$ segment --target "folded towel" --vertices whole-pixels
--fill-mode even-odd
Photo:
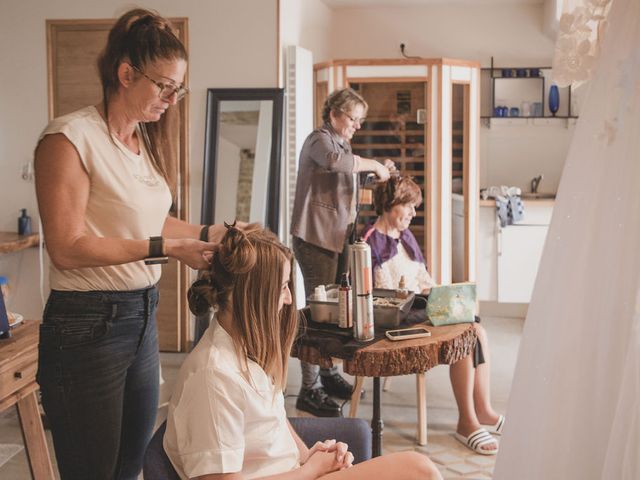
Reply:
[[[502,227],[510,225],[523,219],[524,215],[524,206],[520,197],[521,193],[521,189],[515,186],[510,187],[504,185],[500,186],[492,186],[481,190],[480,194],[482,199],[495,198],[496,202],[496,213]]]
[[[523,219],[524,215],[524,206],[520,196],[513,196],[503,197],[501,196],[496,198],[496,210],[497,216],[500,222],[500,226],[503,227],[513,224]]]
[[[521,189],[517,187],[513,186],[509,187],[504,185],[501,186],[491,186],[487,188],[481,189],[480,193],[481,199],[485,200],[489,198],[493,198],[515,196],[521,196]]]

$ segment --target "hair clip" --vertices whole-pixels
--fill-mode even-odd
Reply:
[[[228,229],[234,228],[236,227],[237,219],[230,225],[225,221],[223,222],[225,227]]]

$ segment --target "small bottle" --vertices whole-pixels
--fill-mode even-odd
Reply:
[[[401,276],[399,281],[398,288],[396,291],[396,297],[399,298],[404,299],[408,297],[408,290],[406,289],[405,278],[404,276]]]
[[[327,300],[327,294],[324,285],[320,285],[314,288],[314,300],[318,301],[322,301],[326,302]]]
[[[0,339],[6,339],[11,337],[11,333],[9,328],[10,322],[6,305],[8,299],[9,293],[9,287],[8,280],[5,276],[0,276]]]
[[[0,276],[0,291],[2,294],[6,305],[8,302],[10,294],[10,288],[8,278],[4,276]]]
[[[18,235],[30,235],[32,232],[32,228],[31,217],[27,215],[27,209],[21,209],[21,215],[18,219]]]
[[[352,290],[349,281],[348,275],[345,271],[342,276],[338,294],[339,306],[339,328],[353,328],[352,313]]]

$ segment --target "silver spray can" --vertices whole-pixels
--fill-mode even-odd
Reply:
[[[351,272],[353,299],[353,318],[354,338],[359,341],[370,341],[374,339],[373,293],[371,251],[369,245],[365,242],[360,240],[351,245],[350,251],[351,261],[350,268]]]

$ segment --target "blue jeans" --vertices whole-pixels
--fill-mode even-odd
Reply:
[[[51,425],[57,462],[62,479],[103,480],[121,479],[135,480],[141,471],[144,453],[152,435],[157,412],[159,388],[159,358],[155,315],[158,299],[157,288],[150,288],[132,291],[100,291],[82,292],[52,291],[46,305],[40,330],[39,356],[37,380],[41,388],[43,406]]]

